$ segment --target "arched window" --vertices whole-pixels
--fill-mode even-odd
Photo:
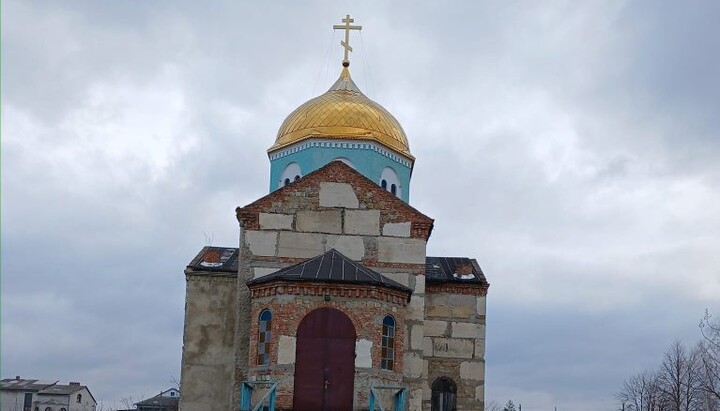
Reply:
[[[381,349],[381,369],[394,370],[394,356],[395,352],[394,348],[395,336],[395,321],[393,317],[388,315],[383,319]]]
[[[47,407],[46,406],[45,411],[52,411],[52,408],[51,407]]]
[[[298,163],[294,162],[290,162],[284,169],[279,179],[279,187],[283,187],[298,179],[302,177],[303,174],[300,167]]]
[[[58,411],[67,411],[66,408],[60,408],[60,410]]]
[[[266,366],[270,364],[270,350],[271,328],[272,313],[268,310],[263,310],[259,317],[258,345],[257,360],[257,365],[262,366]]]
[[[431,401],[431,411],[456,411],[456,398],[457,388],[455,383],[452,379],[445,377],[440,377],[434,381],[431,388],[432,392]]]
[[[77,403],[81,403],[82,399],[82,395],[81,394],[77,394],[76,401]]]
[[[380,185],[384,190],[388,191],[397,196],[402,196],[402,188],[399,177],[393,169],[389,167],[387,167],[382,170],[380,178]]]

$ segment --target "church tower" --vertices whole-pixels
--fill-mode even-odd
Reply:
[[[350,76],[348,53],[352,49],[349,45],[349,30],[360,30],[362,26],[350,25],[352,19],[347,15],[343,25],[335,25],[335,29],[345,29],[345,40],[341,44],[346,48],[340,76],[327,92],[302,104],[285,119],[278,132],[275,143],[267,150],[271,165],[270,178],[270,193],[335,160],[342,161],[365,176],[404,201],[409,203],[409,185],[415,159],[410,152],[407,137],[399,122],[386,109],[363,94]]]
[[[239,233],[239,247],[203,247],[185,268],[186,296],[181,377],[180,411],[243,411],[265,406],[284,411],[356,411],[374,409],[381,401],[384,408],[421,411],[484,410],[485,377],[485,324],[488,281],[475,258],[427,256],[427,246],[436,221],[409,205],[409,185],[414,163],[406,135],[398,121],[381,106],[364,95],[351,78],[348,59],[350,30],[359,30],[348,15],[334,28],[345,30],[345,56],[339,78],[327,92],[304,103],[285,119],[269,152],[271,180],[269,194],[235,210]]]

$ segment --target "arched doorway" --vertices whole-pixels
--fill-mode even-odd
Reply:
[[[352,321],[341,311],[331,308],[319,308],[307,314],[300,323],[297,331],[296,360],[293,407],[295,411],[351,410],[353,405],[354,383],[354,363],[356,332]]]
[[[452,379],[445,377],[440,377],[434,381],[432,385],[431,410],[434,411],[456,411],[456,400],[457,388],[455,383]]]

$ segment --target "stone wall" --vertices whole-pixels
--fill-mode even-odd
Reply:
[[[431,386],[436,379],[443,376],[451,378],[457,384],[457,410],[482,410],[484,406],[485,342],[486,289],[440,286],[442,287],[431,286],[427,289],[424,329],[424,355],[428,362],[428,387],[424,397],[424,409],[430,409]]]
[[[245,232],[243,247],[249,250],[248,263],[254,279],[334,249],[354,260],[415,290],[404,314],[405,319],[402,334],[410,337],[403,340],[402,355],[403,384],[410,389],[410,409],[420,408],[427,377],[428,362],[423,358],[423,341],[425,306],[424,297],[426,244],[433,225],[433,220],[424,215],[341,162],[332,162],[326,166],[281,189],[237,210],[237,217]]]
[[[235,368],[235,332],[237,308],[237,279],[235,275],[214,275],[210,273],[186,272],[186,296],[181,379],[181,394],[180,410],[189,410],[227,411],[233,397],[232,392]]]

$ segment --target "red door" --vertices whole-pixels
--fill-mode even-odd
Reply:
[[[295,378],[293,410],[298,411],[347,411],[352,410],[354,389],[354,359],[356,332],[351,320],[341,311],[331,308],[321,308],[313,311],[305,316],[298,327],[297,336]]]

